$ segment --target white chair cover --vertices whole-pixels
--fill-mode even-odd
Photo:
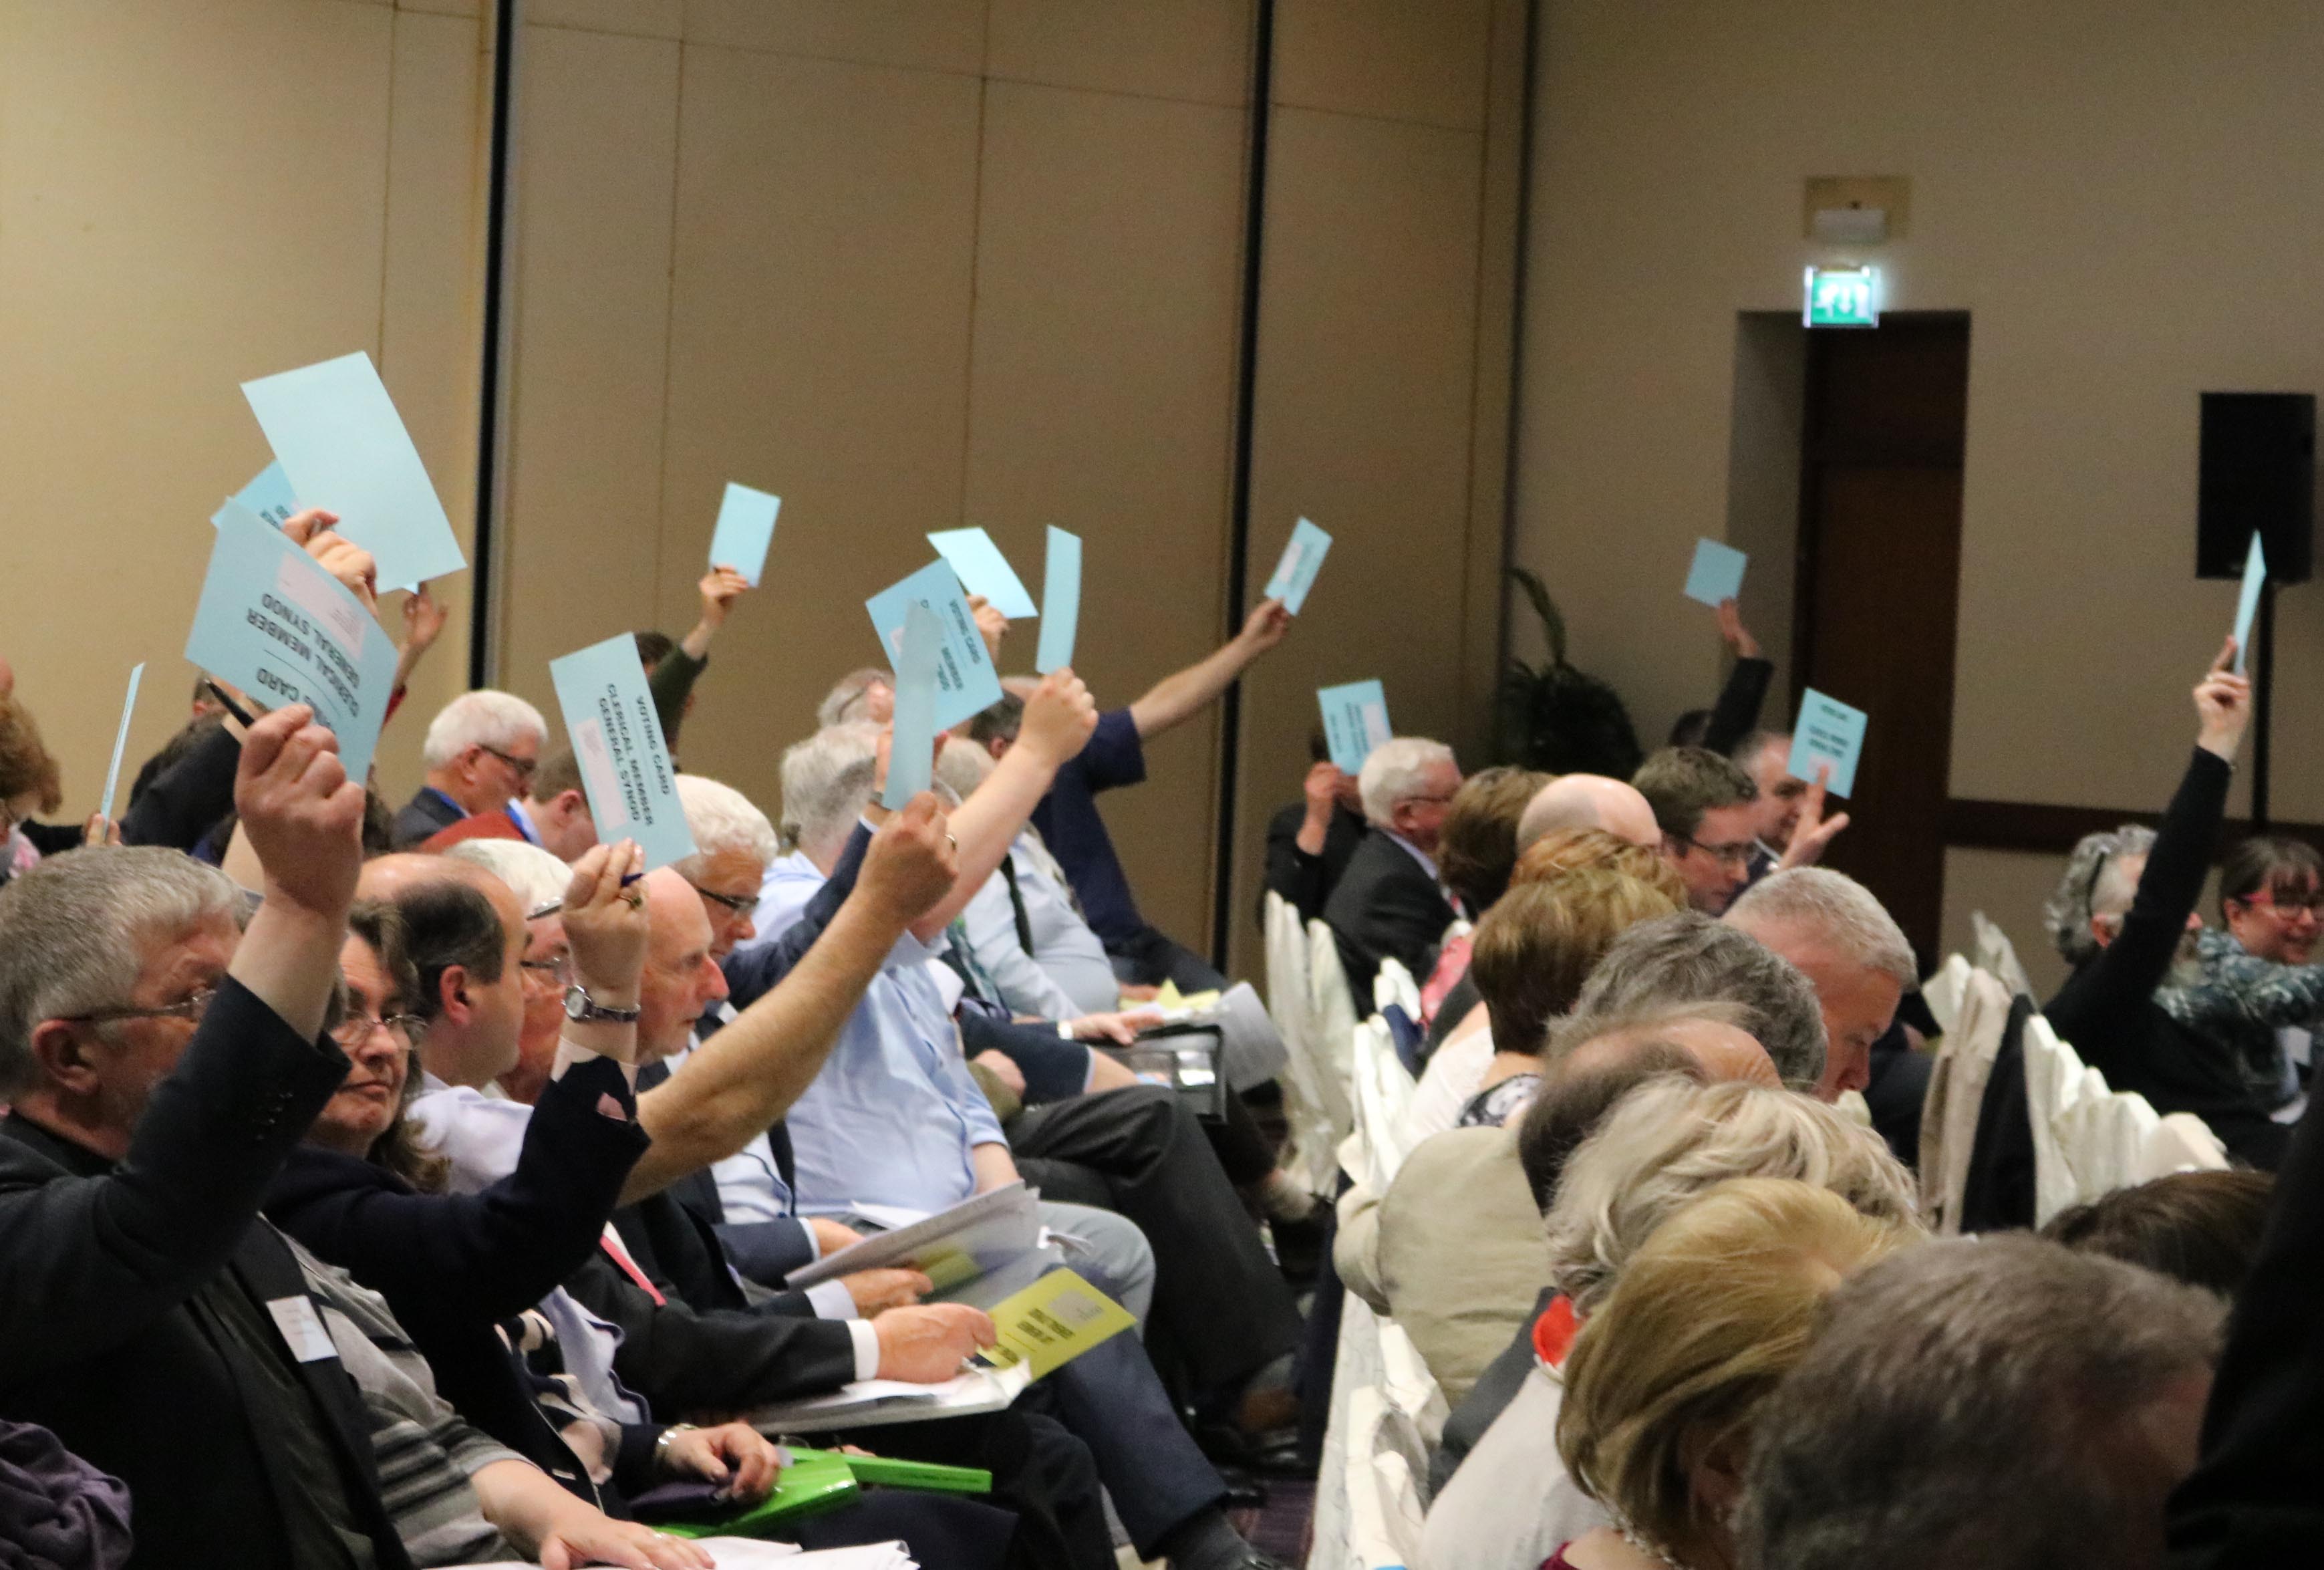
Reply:
[[[1976,965],[1997,977],[2013,995],[2034,995],[2034,988],[2007,936],[1981,911],[1973,911],[1970,919],[1975,935]]]
[[[1280,1077],[1290,1138],[1282,1166],[1318,1197],[1329,1196],[1336,1187],[1336,1147],[1351,1130],[1335,1125],[1313,1045],[1307,974],[1308,950],[1305,932],[1295,908],[1271,891],[1265,896],[1268,1012],[1285,1045],[1287,1060]]]
[[[1307,923],[1307,1039],[1320,1097],[1334,1129],[1353,1130],[1355,1122],[1355,1074],[1351,1046],[1353,1030],[1358,1021],[1351,993],[1332,930],[1318,919]]]
[[[1416,980],[1400,962],[1393,958],[1382,959],[1374,984],[1374,1005],[1376,1010],[1384,1010],[1392,1004],[1401,1007],[1408,1019],[1417,1026],[1421,1020],[1420,990]]]
[[[1954,956],[1931,986],[1942,999],[1946,1011],[1937,1015],[1946,1028],[1939,1044],[1923,1112],[1920,1156],[1923,1218],[1941,1235],[1957,1235],[1984,1091],[2006,1031],[2011,999],[1998,980]]]

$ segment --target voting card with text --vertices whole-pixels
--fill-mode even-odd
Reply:
[[[943,633],[936,614],[921,605],[908,605],[905,634],[895,669],[889,766],[881,804],[891,811],[901,809],[918,793],[930,788],[936,733],[936,669]]]
[[[865,605],[886,658],[892,663],[900,660],[908,607],[916,602],[936,614],[943,631],[937,655],[935,729],[946,730],[999,701],[1002,694],[997,676],[951,565],[940,559],[869,599]]]
[[[1291,614],[1298,615],[1332,545],[1332,535],[1303,516],[1297,522],[1277,565],[1262,593],[1262,598],[1279,599]]]
[[[1025,1365],[1038,1380],[1109,1338],[1135,1325],[1135,1316],[1068,1268],[1050,1271],[1034,1283],[989,1309],[998,1343],[979,1355],[1001,1370]]]
[[[650,871],[693,854],[696,849],[674,782],[675,774],[632,635],[624,633],[550,662],[550,673],[601,844],[633,839],[643,852],[643,871]]]
[[[1829,764],[1828,794],[1843,798],[1850,796],[1867,731],[1866,713],[1811,688],[1803,693],[1786,771],[1794,777],[1813,783],[1820,766]]]
[[[349,777],[361,781],[368,770],[392,690],[397,653],[393,642],[357,598],[304,550],[237,503],[228,502],[220,511],[216,539],[185,653],[187,660],[269,707],[304,702],[337,738],[339,755]]]
[[[279,529],[299,510],[298,502],[280,462],[270,463],[231,498],[272,527]],[[218,525],[223,512],[211,515],[213,528]]]
[[[1371,752],[1392,737],[1382,682],[1373,679],[1319,689],[1317,696],[1331,760],[1344,774],[1357,775]]]

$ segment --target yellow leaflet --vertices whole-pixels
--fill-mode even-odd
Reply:
[[[1025,1362],[1035,1379],[1043,1377],[1095,1345],[1134,1325],[1133,1316],[1068,1269],[1057,1269],[991,1309],[999,1344],[982,1354],[987,1361],[1003,1369]]]

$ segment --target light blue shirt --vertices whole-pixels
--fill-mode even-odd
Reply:
[[[936,1213],[973,1196],[976,1182],[971,1150],[977,1144],[1006,1142],[997,1118],[967,1068],[952,1020],[925,964],[933,953],[906,935],[850,1015],[825,1066],[786,1117],[793,1149],[798,1208],[807,1214],[838,1212],[859,1201]],[[804,854],[795,853],[774,863],[762,885],[756,919],[761,941],[770,941],[796,923],[825,878]],[[738,1162],[719,1171],[721,1198],[731,1213],[762,1210],[774,1196],[743,1191],[753,1180]]]
[[[1101,939],[1082,918],[1028,834],[1020,834],[1009,854],[1033,938],[1033,953],[1027,954],[1019,937],[1006,879],[997,871],[971,900],[963,916],[971,948],[1001,991],[1002,1000],[1015,1012],[1059,1020],[1119,1008],[1120,986]]]

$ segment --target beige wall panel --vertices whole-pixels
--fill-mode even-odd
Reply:
[[[506,573],[500,684],[540,704],[559,737],[548,660],[650,619],[659,505],[680,46],[676,43],[533,26],[524,34],[516,250],[518,279]]]
[[[485,14],[482,0],[395,0],[397,8],[406,12],[479,18]]]
[[[1981,911],[2008,937],[2034,985],[2037,1001],[2046,1002],[2067,977],[2068,969],[2042,925],[2043,908],[2066,869],[2065,856],[1954,847],[1946,853],[1941,958],[1954,953],[1976,958],[1971,914]]]
[[[1240,269],[1244,114],[1234,108],[995,83],[988,89],[977,267],[966,522],[988,526],[1038,597],[1049,522],[1082,534],[1086,550],[1076,668],[1107,707],[1128,703],[1160,677],[1206,655],[1222,637]],[[1215,722],[1205,716],[1153,743],[1147,786],[1106,796],[1104,811],[1148,919],[1196,948],[1207,947],[1217,754]],[[1036,621],[1017,628],[1005,651],[1007,669],[1030,670],[1039,631]]]
[[[1116,0],[992,0],[987,67],[992,78],[1227,105],[1247,105],[1254,43],[1252,0],[1153,0],[1129,5]]]
[[[1471,131],[1482,127],[1485,118],[1488,40],[1493,0],[1282,0],[1276,8],[1274,97],[1281,104],[1359,115],[1381,116]]]
[[[473,558],[484,189],[476,155],[489,120],[484,28],[478,20],[405,12],[396,18],[387,207],[387,240],[381,315],[381,372],[449,516],[464,553]],[[415,678],[406,701],[414,716],[428,716],[467,685],[469,609],[474,574],[447,576],[432,590],[449,613],[447,625]],[[389,734],[380,754],[382,789],[393,799],[405,799],[420,781],[419,742],[424,725],[407,716]],[[391,606],[389,630],[401,634]]]
[[[525,0],[522,14],[528,23],[674,40],[684,36],[684,0]]]
[[[1997,1],[1870,10],[1837,5],[1655,7],[1553,0],[1543,10],[1517,556],[1566,585],[1580,659],[1621,685],[1648,734],[1713,690],[1716,635],[1676,592],[1690,537],[1716,531],[1727,497],[1735,311],[1796,309],[1802,264],[1829,254],[1800,238],[1800,183],[1812,174],[1896,173],[1914,180],[1911,235],[1881,249],[1891,309],[1969,309],[1973,321],[1951,789],[1959,796],[2153,808],[2170,794],[2192,732],[2186,693],[2230,619],[2235,587],[2191,581],[2197,392],[2207,388],[2314,388],[2324,383],[2324,297],[2315,287],[2324,211],[2281,195],[2312,186],[2324,131],[2324,12],[2292,0],[2192,13],[2159,3],[2019,7]],[[2286,591],[2279,633],[2279,713],[2302,713],[2324,682],[2324,622],[2315,587]],[[2324,818],[2324,732],[2287,724],[2274,771],[2280,815]]]
[[[138,4],[0,5],[0,474],[8,476],[9,523],[0,529],[0,581],[9,587],[8,659],[64,770],[69,814],[96,807],[129,665],[150,661],[130,767],[182,723],[191,671],[180,654],[211,540],[204,519],[268,458],[237,383],[378,343],[389,124],[390,11],[372,6],[238,0],[193,6],[146,0]],[[289,122],[253,109],[253,82],[293,81],[330,112]]]
[[[983,69],[986,0],[686,0],[686,35],[689,42],[733,46],[862,63],[974,74]]]
[[[1385,682],[1392,721],[1400,733],[1457,738],[1468,525],[1480,143],[1475,134],[1285,108],[1271,126],[1249,561],[1253,595],[1265,581],[1298,514],[1334,533],[1334,550],[1293,634],[1245,684],[1235,906],[1237,937],[1248,937],[1257,900],[1266,817],[1298,795],[1320,686],[1375,677]]]
[[[774,811],[779,749],[811,730],[814,705],[835,677],[879,656],[862,600],[935,558],[922,535],[960,519],[974,229],[979,87],[974,78],[689,46],[687,56],[659,609],[674,634],[692,624],[695,592],[724,482],[738,479],[785,498],[764,586],[729,623],[683,748],[688,767],[728,780]]]

